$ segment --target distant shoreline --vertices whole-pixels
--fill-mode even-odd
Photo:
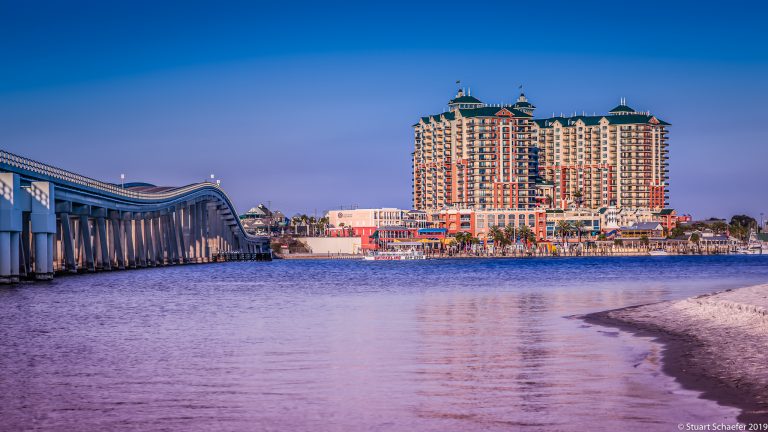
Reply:
[[[744,423],[768,422],[768,371],[765,367],[768,362],[768,350],[766,343],[768,328],[768,285],[759,285],[695,297],[679,301],[671,301],[593,313],[581,317],[586,323],[616,328],[641,336],[649,336],[664,345],[663,354],[663,372],[675,378],[684,388],[702,392],[701,397],[726,405],[735,406],[742,410],[737,420]]]
[[[633,252],[622,252],[624,253],[606,254],[556,255],[500,255],[496,256],[488,255],[457,255],[449,256],[445,255],[437,256],[428,256],[428,260],[463,259],[525,259],[548,258],[587,258],[630,257],[653,257],[647,253]],[[273,259],[282,260],[320,260],[324,259],[331,260],[346,260],[363,259],[363,254],[297,254],[281,255],[275,254]],[[667,256],[751,256],[753,255],[727,254],[668,254]]]

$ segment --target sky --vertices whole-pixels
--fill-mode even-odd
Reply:
[[[287,213],[318,214],[341,206],[410,208],[412,126],[420,116],[443,112],[459,81],[487,103],[513,102],[522,84],[539,117],[563,113],[606,113],[624,96],[629,105],[672,123],[670,131],[670,206],[699,218],[768,213],[766,102],[768,98],[768,44],[764,20],[768,7],[758,2],[575,2],[358,2],[34,1],[0,1],[0,148],[105,181],[143,181],[159,185],[185,185],[216,175],[240,212],[264,202]]]

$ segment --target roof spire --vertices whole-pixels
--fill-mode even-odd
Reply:
[[[635,110],[631,108],[626,105],[626,98],[621,96],[620,100],[620,104],[616,107],[609,111],[609,114],[620,115],[631,114],[636,112]]]

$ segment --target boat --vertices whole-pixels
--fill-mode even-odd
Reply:
[[[761,255],[768,252],[768,250],[764,251],[762,242],[758,238],[754,230],[751,230],[747,245],[739,248],[736,251],[737,254],[754,255]]]
[[[423,252],[414,250],[410,251],[391,251],[373,252],[364,256],[362,260],[371,261],[398,261],[419,260],[423,260],[427,259],[425,254]]]
[[[363,259],[367,261],[401,261],[422,260],[427,259],[424,250],[424,243],[416,242],[401,241],[388,243],[386,246],[388,250],[384,251],[373,251],[368,254],[364,255]]]
[[[648,251],[650,252],[647,253],[652,256],[665,256],[670,254],[665,250],[660,248],[659,248]]]

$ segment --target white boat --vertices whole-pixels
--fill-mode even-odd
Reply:
[[[364,256],[363,259],[369,261],[396,261],[419,260],[423,260],[427,259],[424,253],[420,251],[410,250],[412,251],[393,251],[373,252]]]
[[[736,252],[737,254],[754,255],[760,255],[764,253],[761,245],[749,245],[746,247],[742,247],[737,249]]]
[[[653,249],[648,252],[649,255],[654,256],[665,256],[670,254],[663,249]]]
[[[757,255],[768,253],[768,249],[764,251],[762,242],[758,238],[754,230],[751,230],[747,245],[737,249],[736,253],[738,254]]]

